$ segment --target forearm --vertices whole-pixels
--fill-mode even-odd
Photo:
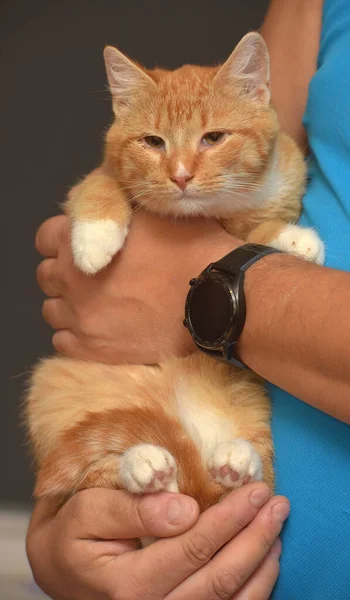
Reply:
[[[277,111],[282,130],[291,135],[302,147],[306,147],[306,135],[302,124],[302,120],[306,105],[309,82],[316,70],[321,28],[323,0],[272,0],[261,29],[261,33],[267,44],[270,56],[271,68],[271,84],[272,100]]]
[[[69,357],[115,364],[119,363],[156,364],[171,356],[193,351],[193,341],[188,331],[182,325],[185,298],[188,291],[188,281],[197,275],[211,262],[218,260],[242,243],[223,231],[215,221],[207,220],[178,222],[176,227],[169,221],[136,211],[128,240],[118,259],[97,278],[81,277],[73,266],[69,243],[69,227],[65,217],[57,217],[43,225],[37,236],[37,248],[48,257],[56,257],[53,268],[52,258],[42,263],[38,270],[38,278],[44,292],[53,297],[45,301],[43,312],[48,322],[57,330],[54,340],[55,349]],[[273,254],[256,263],[246,273],[247,318],[239,348],[242,360],[263,377],[308,403],[344,421],[350,421],[350,318],[350,274],[320,267],[285,254]]]
[[[350,322],[350,274],[317,266],[288,255],[273,255],[260,261],[247,272],[246,282],[247,320],[239,345],[241,359],[251,368],[266,379],[311,405],[345,422],[350,422]]]

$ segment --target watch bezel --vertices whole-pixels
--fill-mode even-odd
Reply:
[[[233,278],[229,278],[228,276],[217,271],[212,271],[208,270],[203,273],[192,283],[186,299],[185,308],[185,324],[192,336],[196,344],[205,349],[212,350],[221,350],[226,346],[236,340],[234,336],[235,330],[235,316],[237,312],[237,298],[235,292]],[[191,300],[196,289],[205,281],[210,279],[214,279],[220,283],[227,293],[230,305],[230,316],[228,325],[223,334],[214,342],[210,342],[201,338],[194,329],[191,321],[190,310]]]

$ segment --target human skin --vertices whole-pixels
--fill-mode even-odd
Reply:
[[[199,223],[197,232],[186,230],[185,223],[172,232],[171,239],[175,249],[171,261],[163,252],[166,246],[166,231],[157,239],[158,249],[145,267],[149,295],[131,297],[132,289],[121,279],[118,287],[123,290],[124,302],[119,302],[119,313],[113,304],[115,297],[115,266],[121,268],[120,261],[115,263],[95,281],[84,279],[72,269],[72,263],[67,244],[67,226],[62,222],[52,221],[46,225],[49,240],[43,241],[43,230],[39,233],[37,245],[43,254],[50,257],[38,270],[39,282],[49,296],[60,297],[61,302],[47,301],[44,307],[44,316],[55,327],[62,330],[54,335],[55,347],[69,355],[107,362],[118,362],[118,350],[115,336],[118,326],[125,343],[128,326],[122,330],[123,313],[131,299],[135,309],[132,320],[146,316],[154,298],[161,308],[164,320],[156,324],[161,337],[154,338],[154,329],[145,349],[146,359],[142,361],[138,352],[141,329],[130,343],[128,359],[132,362],[146,362],[164,357],[164,353],[183,354],[192,343],[178,324],[183,312],[183,299],[188,288],[187,281],[208,263],[219,258],[240,243],[230,238],[229,248],[218,226],[211,231],[202,232],[212,242],[209,249],[204,246]],[[307,86],[316,64],[322,0],[273,0],[262,31],[271,53],[272,94],[282,127],[302,144],[305,140],[301,119],[307,96]],[[69,503],[53,518],[52,509],[40,501],[35,509],[28,537],[28,552],[38,583],[58,600],[81,598],[118,598],[112,587],[120,572],[104,571],[103,586],[99,589],[100,580],[93,569],[89,581],[84,581],[87,563],[82,566],[75,552],[77,539],[69,533],[76,515]],[[128,535],[154,534],[153,528],[142,528],[137,533],[124,513],[131,509],[120,491],[90,490],[78,502],[78,514],[82,521],[80,536],[86,545],[80,547],[80,556],[86,556],[89,563],[91,547],[97,546],[89,540],[89,525],[93,521],[97,531],[112,530],[112,521],[116,524],[115,537],[126,534],[118,528],[117,522],[129,525]],[[278,574],[276,559],[265,559],[246,583],[232,598],[268,598]],[[248,357],[251,340],[246,327],[241,346],[242,357],[246,362],[264,360],[262,367],[267,371],[285,369],[276,352],[273,360],[267,354]],[[339,407],[335,396],[331,407],[324,396],[321,405],[331,414],[347,413],[342,401]],[[154,506],[159,512],[155,519],[159,527],[158,535],[169,536],[169,529],[162,529],[161,508],[164,496],[156,498]],[[106,492],[113,494],[113,501],[118,508],[116,517],[112,520],[104,506]],[[280,34],[292,31],[294,24],[294,30],[303,35],[304,45],[296,45],[294,35]],[[121,552],[125,552],[131,547],[118,542],[118,550],[114,548],[113,560]],[[62,573],[68,576],[69,597],[62,590]],[[181,265],[179,254],[182,239],[188,250]],[[97,561],[105,556],[104,540],[98,546]],[[144,247],[135,240],[139,259],[146,254]],[[158,318],[156,309],[149,321],[142,319],[143,328]],[[293,73],[300,78],[297,88],[291,84]],[[144,222],[146,236],[154,234],[154,230]],[[90,513],[92,499],[101,510]],[[310,403],[319,401],[314,391]],[[165,278],[160,286],[158,277],[165,274]],[[308,389],[303,400],[310,401]],[[110,591],[109,597],[104,590],[107,583]],[[183,521],[184,530],[192,523]],[[254,335],[253,321],[247,321],[251,323],[251,334]],[[153,280],[150,270],[156,266]],[[261,281],[267,281],[260,270]],[[270,286],[278,296],[271,279]],[[328,370],[327,385],[331,384]],[[152,597],[157,598],[156,591],[152,591]],[[56,261],[58,246],[60,259]],[[143,289],[140,279],[137,287]],[[171,330],[175,322],[177,331]],[[315,381],[320,380],[316,372]]]
[[[245,599],[268,600],[278,575],[281,545],[278,535],[289,512],[289,502],[283,497],[271,497],[267,485],[254,483],[234,491],[224,501],[209,509],[198,518],[198,507],[193,499],[179,495],[163,493],[156,496],[133,497],[122,491],[94,489],[77,493],[58,512],[45,499],[39,502],[33,516],[27,539],[27,553],[38,585],[55,600],[139,600],[186,600]],[[159,540],[147,548],[139,550],[133,538],[152,535],[168,538]],[[182,499],[183,513],[177,513],[174,504],[168,513],[169,503]]]
[[[306,107],[309,83],[317,68],[317,59],[321,32],[323,0],[272,0],[260,31],[268,47],[270,58],[271,88],[273,102],[277,112],[281,129],[294,138],[301,148],[307,148],[306,132],[302,124],[302,120]]]
[[[109,268],[92,278],[79,274],[73,264],[69,246],[69,223],[65,216],[56,217],[43,224],[37,235],[37,248],[43,255],[53,257],[38,265],[38,280],[45,293],[52,297],[44,302],[43,313],[48,323],[58,331],[53,338],[55,349],[71,357],[116,364],[124,362],[146,364],[155,364],[170,356],[184,354],[193,350],[192,338],[182,324],[189,279],[197,274],[210,262],[215,261],[242,243],[223,231],[219,224],[205,220],[172,222],[139,210],[135,213],[126,245]],[[350,337],[350,321],[348,314],[350,291],[350,274],[318,266],[287,254],[273,254],[259,261],[247,271],[245,285],[247,320],[238,346],[242,361],[264,378],[315,407],[345,422],[350,422],[350,369],[350,347],[347,341]]]
[[[183,309],[189,279],[200,272],[208,263],[216,260],[242,243],[225,233],[217,223],[206,221],[178,221],[176,225],[137,210],[125,248],[109,269],[91,281],[78,274],[73,267],[68,247],[69,229],[62,217],[49,221],[38,231],[37,244],[39,252],[54,259],[42,262],[38,270],[39,283],[48,296],[58,296],[44,303],[44,317],[58,331],[53,338],[54,347],[67,356],[112,363],[157,363],[172,355],[184,354],[193,348],[189,335],[182,327]],[[350,421],[349,389],[350,383],[348,338],[350,325],[347,308],[350,289],[350,275],[312,265],[290,257],[274,255],[261,261],[248,270],[246,278],[247,320],[240,344],[241,359],[264,378],[315,407],[345,422]],[[283,128],[301,142],[304,134],[301,119],[306,104],[308,83],[316,67],[323,0],[297,0],[293,2],[273,0],[262,28],[271,56],[272,96]],[[336,323],[330,316],[337,313]]]

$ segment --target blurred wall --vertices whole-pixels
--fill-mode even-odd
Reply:
[[[30,465],[18,416],[27,371],[38,357],[50,353],[50,331],[41,318],[41,295],[35,283],[35,269],[39,259],[33,247],[35,231],[42,220],[59,212],[59,204],[78,176],[91,170],[100,161],[102,132],[111,121],[110,99],[107,92],[102,53],[105,44],[113,44],[150,68],[158,64],[172,69],[186,62],[209,64],[224,60],[241,37],[248,31],[259,27],[267,4],[266,0],[25,0],[3,0],[0,4],[0,51],[1,189],[2,209],[1,230],[6,240],[5,297],[3,301],[2,376],[4,387],[0,416],[0,501],[26,502],[30,499],[32,484]]]

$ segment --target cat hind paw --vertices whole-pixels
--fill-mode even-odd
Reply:
[[[150,444],[140,444],[132,447],[124,453],[121,459],[119,478],[123,488],[133,493],[150,493],[162,491],[178,492],[177,480],[176,479],[177,469],[175,460],[171,453],[164,448]]]
[[[232,489],[240,487],[249,482],[262,480],[262,468],[261,459],[259,455],[248,441],[241,439],[237,439],[219,445],[214,452],[208,463],[208,469],[213,479],[224,487]]]

